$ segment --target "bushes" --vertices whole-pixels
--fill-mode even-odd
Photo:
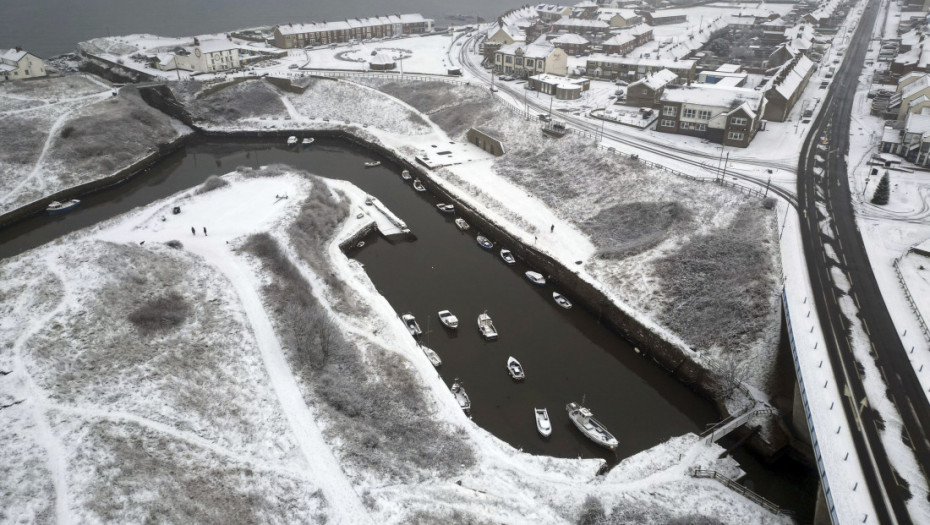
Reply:
[[[63,127],[60,132],[60,137],[62,138],[66,138],[70,137],[75,130],[74,126],[72,126],[68,125],[68,126]]]
[[[167,247],[168,246],[175,249],[181,249],[183,248],[183,244],[178,240],[171,240],[166,243]]]
[[[691,213],[678,202],[631,202],[619,204],[605,209],[584,222],[585,231],[589,233],[599,249],[599,255],[603,257],[618,258],[642,252],[653,247],[668,238],[670,230],[679,223],[691,221]]]
[[[216,175],[212,175],[206,179],[206,180],[195,192],[196,195],[200,195],[223,187],[229,186],[228,181]]]
[[[874,193],[871,202],[872,204],[881,205],[885,205],[888,203],[890,195],[890,184],[888,171],[887,170],[880,180]]]
[[[176,292],[171,292],[166,295],[150,300],[128,315],[128,320],[143,332],[149,333],[169,330],[183,323],[189,314],[189,306],[182,296]]]

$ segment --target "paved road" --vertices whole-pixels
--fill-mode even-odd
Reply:
[[[905,504],[908,493],[898,483],[879,436],[880,416],[868,406],[863,406],[866,396],[847,335],[845,320],[837,302],[838,292],[831,283],[830,269],[824,257],[824,244],[830,244],[844,263],[851,285],[850,294],[860,306],[860,318],[871,338],[876,363],[883,372],[889,395],[897,406],[924,472],[930,464],[930,449],[926,429],[930,428],[930,408],[894,326],[876,281],[857,227],[851,198],[846,166],[853,101],[879,4],[874,2],[868,6],[847,51],[847,55],[826,97],[822,111],[813,125],[801,153],[798,171],[798,198],[802,213],[802,237],[817,309],[833,364],[835,379],[849,401],[844,406],[848,422],[860,421],[861,425],[853,436],[880,523],[911,523]],[[835,229],[835,240],[823,236],[816,206],[818,186]],[[819,178],[813,172],[818,154],[825,158],[823,177]],[[825,138],[827,152],[816,147]],[[861,419],[856,413],[861,407]]]

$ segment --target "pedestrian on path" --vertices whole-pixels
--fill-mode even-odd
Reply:
[[[204,225],[203,230],[204,236],[207,236],[207,229]]]
[[[191,227],[192,235],[196,236],[196,231],[194,227],[193,226]]]
[[[552,224],[550,229],[550,233],[554,232],[554,224]]]

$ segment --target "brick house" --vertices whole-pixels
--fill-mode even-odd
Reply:
[[[352,40],[359,40],[426,33],[433,31],[433,20],[424,18],[421,14],[405,14],[353,19],[347,19],[343,21],[300,24],[279,25],[274,28],[274,46],[285,49],[345,42]]]
[[[765,108],[766,100],[762,92],[752,89],[698,84],[674,89],[665,89],[661,96],[661,108],[656,131],[693,136],[734,147],[747,147],[759,129]]]
[[[616,79],[633,82],[662,70],[667,69],[677,74],[683,82],[689,82],[695,79],[697,60],[650,59],[598,54],[590,56],[586,62],[586,74],[595,78]]]
[[[583,54],[588,50],[589,41],[580,35],[572,33],[568,33],[566,34],[562,34],[552,39],[551,43],[556,47],[563,50],[567,55],[574,56]]]
[[[626,101],[626,105],[637,107],[645,107],[657,109],[661,107],[661,97],[667,85],[678,82],[678,75],[668,69],[664,69],[656,73],[652,74],[629,85],[627,89]]]
[[[767,84],[763,88],[767,102],[764,114],[764,118],[769,121],[784,122],[806,87],[814,70],[814,64],[806,55],[798,55],[795,59],[783,65]]]

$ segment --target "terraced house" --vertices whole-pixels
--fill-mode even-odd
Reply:
[[[567,75],[567,60],[568,56],[565,52],[546,41],[543,36],[533,44],[517,44],[505,45],[495,52],[494,61],[494,70],[499,74],[513,75],[519,77],[527,77],[544,73],[562,76]]]
[[[283,25],[276,26],[274,30],[274,46],[281,48],[302,48],[307,46],[346,42],[353,40],[359,40],[426,33],[433,31],[433,20],[424,18],[421,14],[405,14],[353,19],[347,19],[342,21]]]
[[[17,80],[46,76],[44,61],[21,48],[17,47],[12,49],[4,50],[0,51],[0,81]]]
[[[728,146],[739,147],[747,147],[760,128],[766,102],[763,92],[752,89],[703,84],[696,84],[675,89],[665,89],[660,98],[661,108],[656,130],[662,132],[695,136]]]

